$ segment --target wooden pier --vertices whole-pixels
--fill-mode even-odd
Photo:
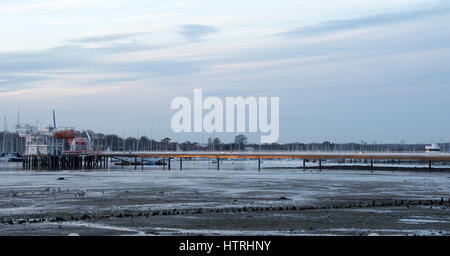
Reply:
[[[23,159],[23,168],[33,170],[47,169],[51,170],[68,169],[105,169],[109,167],[109,163],[112,158],[119,159],[134,159],[133,165],[135,170],[139,166],[143,169],[145,164],[144,161],[147,158],[161,158],[167,165],[168,170],[171,170],[171,159],[179,159],[180,163],[179,168],[182,171],[184,158],[210,158],[217,162],[217,170],[220,170],[220,161],[226,159],[253,159],[257,160],[257,169],[261,171],[261,159],[303,159],[303,169],[307,169],[306,162],[313,161],[317,163],[316,169],[322,169],[322,161],[331,159],[335,160],[339,163],[362,161],[366,164],[370,163],[370,167],[374,170],[376,162],[383,161],[390,161],[393,163],[404,160],[411,161],[417,161],[428,164],[428,169],[432,169],[432,163],[438,161],[450,161],[450,153],[376,153],[360,152],[356,153],[352,152],[252,152],[243,151],[235,152],[209,152],[203,151],[181,152],[171,151],[161,152],[157,151],[143,152],[105,152],[107,151],[93,154],[64,154],[60,156],[54,155],[25,155]],[[164,169],[166,164],[163,164]]]
[[[107,169],[109,166],[109,161],[108,157],[100,155],[79,155],[72,154],[68,155],[25,155],[23,158],[22,165],[23,169],[30,170],[67,170],[90,169]]]
[[[437,161],[450,161],[450,153],[432,152],[434,153],[400,153],[396,152],[390,153],[368,152],[290,152],[249,152],[245,151],[233,152],[209,152],[203,151],[181,152],[170,151],[162,152],[151,151],[149,152],[102,152],[101,155],[108,157],[131,157],[143,159],[146,158],[159,158],[168,159],[168,169],[171,170],[170,159],[180,158],[180,169],[182,169],[182,162],[183,158],[210,158],[217,161],[217,170],[220,170],[220,159],[258,159],[257,169],[261,171],[261,159],[303,159],[303,168],[306,168],[305,163],[312,160],[317,162],[320,170],[322,167],[322,160],[332,159],[343,163],[347,160],[364,160],[367,164],[370,160],[371,169],[375,168],[374,161],[387,160],[395,161],[404,160],[426,162],[428,163],[428,168],[432,169],[432,162]]]

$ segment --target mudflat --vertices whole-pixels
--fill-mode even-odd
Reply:
[[[72,232],[84,235],[327,235],[366,235],[373,232],[383,235],[450,235],[450,172],[443,172],[342,170],[264,169],[258,173],[254,165],[224,163],[220,171],[214,170],[214,164],[185,162],[182,170],[163,170],[159,167],[147,167],[142,171],[130,167],[96,171],[24,171],[15,166],[0,166],[0,235],[67,235]]]

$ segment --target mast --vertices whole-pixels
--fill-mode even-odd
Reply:
[[[153,119],[151,123],[150,139],[150,151],[153,151],[152,143],[153,139]]]
[[[55,112],[53,109],[53,122],[54,128],[56,131],[56,121],[55,116]]]
[[[17,123],[16,127],[19,128],[20,126],[20,108],[18,108]]]
[[[2,153],[5,153],[6,137],[6,132],[7,128],[6,121],[6,114],[4,114],[4,129],[3,134],[2,149]]]

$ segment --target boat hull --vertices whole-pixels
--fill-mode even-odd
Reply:
[[[54,134],[55,137],[59,139],[73,139],[77,136],[76,135],[74,130],[65,130],[63,131],[56,131]]]

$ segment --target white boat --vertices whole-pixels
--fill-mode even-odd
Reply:
[[[436,144],[435,143],[431,144],[431,146],[426,146],[425,149],[426,152],[438,152],[440,151],[440,147]]]
[[[10,158],[10,156],[8,154],[4,153],[0,155],[0,162],[8,162]]]

